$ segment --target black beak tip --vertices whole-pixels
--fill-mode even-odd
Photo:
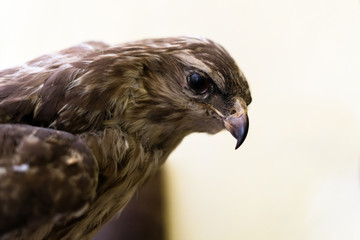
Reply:
[[[244,114],[237,118],[232,118],[228,119],[228,121],[225,125],[226,127],[230,132],[237,140],[236,147],[235,145],[235,150],[239,148],[245,140],[247,136],[249,127],[249,122],[247,114]]]
[[[235,148],[236,151],[242,144],[245,140],[247,136],[248,130],[248,121],[245,127],[245,125],[241,127],[240,133],[237,138],[237,142]]]

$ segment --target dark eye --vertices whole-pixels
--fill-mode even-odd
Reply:
[[[193,89],[196,93],[200,94],[204,94],[207,91],[210,86],[211,80],[209,77],[203,76],[197,73],[191,73],[188,78],[188,84],[192,90]]]

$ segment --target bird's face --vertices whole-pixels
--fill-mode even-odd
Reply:
[[[144,87],[150,96],[151,102],[154,106],[151,112],[146,115],[155,124],[165,125],[172,122],[179,131],[188,133],[195,132],[206,132],[212,134],[216,133],[225,128],[237,139],[236,149],[242,144],[246,137],[249,124],[247,112],[247,106],[251,101],[251,97],[248,84],[244,76],[228,53],[220,46],[209,40],[186,38],[179,39],[169,39],[152,42],[152,46],[157,46],[159,53],[156,57],[147,61],[144,68]]]

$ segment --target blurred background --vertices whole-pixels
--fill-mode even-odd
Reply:
[[[45,53],[52,52],[87,40],[99,40],[111,43],[118,43],[145,38],[187,35],[208,37],[223,45],[231,54],[247,77],[252,91],[253,101],[249,109],[250,127],[248,138],[240,149],[234,151],[235,140],[227,131],[211,136],[203,134],[193,134],[186,138],[165,164],[164,181],[165,235],[168,240],[216,240],[220,239],[277,240],[360,239],[360,14],[360,4],[358,0],[224,0],[219,1],[175,0],[140,0],[126,1],[104,0],[100,1],[86,0],[77,1],[71,0],[52,1],[46,0],[1,0],[0,5],[0,68],[12,67]]]

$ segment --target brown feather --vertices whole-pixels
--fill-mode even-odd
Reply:
[[[156,171],[185,136],[193,132],[216,133],[224,128],[224,116],[231,114],[234,99],[242,98],[249,105],[251,101],[249,88],[245,78],[231,57],[221,46],[207,39],[183,37],[179,38],[152,39],[111,46],[96,42],[85,43],[56,53],[42,56],[27,63],[21,67],[0,71],[0,122],[5,124],[0,125],[0,176],[0,201],[3,224],[0,229],[0,239],[88,239],[103,225],[122,209],[132,196]],[[212,80],[210,90],[204,94],[196,94],[187,83],[189,74],[194,71],[205,73]],[[14,166],[22,166],[28,169],[20,174],[14,172]],[[10,191],[12,195],[8,198],[4,197]],[[40,196],[32,194],[41,190]]]

